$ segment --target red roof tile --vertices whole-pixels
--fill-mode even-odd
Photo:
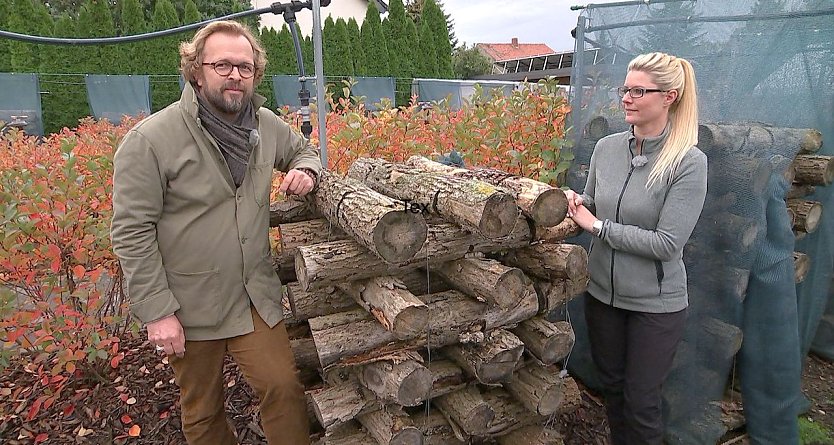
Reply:
[[[479,43],[476,45],[486,56],[491,58],[495,62],[521,59],[545,55],[554,54],[555,52],[545,44],[537,43],[516,43]]]

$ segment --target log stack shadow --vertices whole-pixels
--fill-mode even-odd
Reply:
[[[828,187],[834,177],[834,163],[831,156],[816,155],[822,145],[822,136],[818,130],[777,127],[759,123],[700,123],[698,146],[708,157],[708,188],[705,206],[691,238],[684,250],[684,261],[687,269],[690,306],[686,331],[664,390],[664,411],[669,433],[668,441],[675,443],[711,443],[731,428],[739,427],[737,419],[730,422],[727,407],[739,405],[734,379],[739,378],[733,372],[736,355],[741,348],[743,333],[741,328],[748,282],[752,272],[763,263],[789,257],[793,259],[795,284],[805,279],[813,259],[801,252],[791,252],[794,242],[815,231],[822,219],[823,205],[811,197],[817,187]],[[581,190],[587,176],[587,167],[597,141],[608,134],[629,130],[624,122],[596,116],[585,128],[569,178],[570,186]]]
[[[400,165],[377,159],[358,159],[345,178],[323,171],[314,198],[272,205],[271,225],[280,231],[281,248],[272,261],[286,285],[285,313],[291,344],[306,392],[317,443],[326,445],[496,443],[526,445],[563,443],[553,417],[577,409],[580,399],[579,387],[561,366],[576,340],[570,323],[549,321],[547,315],[558,310],[588,287],[586,249],[563,241],[582,231],[566,214],[566,200],[561,190],[533,180],[490,169],[457,169],[417,156]]]

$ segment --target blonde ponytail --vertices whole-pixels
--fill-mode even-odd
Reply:
[[[690,148],[697,144],[698,122],[697,89],[694,70],[691,64],[685,59],[662,53],[651,53],[638,56],[630,62],[628,70],[641,71],[650,75],[655,81],[660,89],[667,91],[674,90],[678,92],[677,98],[669,110],[670,132],[649,174],[646,186],[648,189],[667,174],[672,175]]]

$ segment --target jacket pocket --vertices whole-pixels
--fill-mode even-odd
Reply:
[[[269,163],[260,163],[250,165],[250,173],[252,177],[253,194],[256,202],[261,207],[269,205],[270,196],[272,187],[272,174],[273,164]]]
[[[656,262],[652,259],[631,254],[621,251],[617,251],[615,256],[614,275],[614,280],[615,292],[620,295],[627,297],[655,297],[660,295],[660,286]]]
[[[173,271],[167,271],[167,276],[169,288],[180,305],[180,310],[176,312],[178,318],[184,327],[210,327],[218,325],[222,320],[221,307],[219,299],[219,268],[214,270],[188,273]]]

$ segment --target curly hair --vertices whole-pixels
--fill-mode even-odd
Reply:
[[[265,51],[258,40],[247,26],[235,21],[214,21],[200,29],[194,36],[192,40],[181,42],[179,48],[180,58],[180,71],[187,82],[192,83],[196,80],[196,73],[201,68],[203,60],[203,52],[206,39],[214,33],[222,33],[246,37],[253,49],[255,70],[254,83],[256,87],[262,80],[267,62]]]

